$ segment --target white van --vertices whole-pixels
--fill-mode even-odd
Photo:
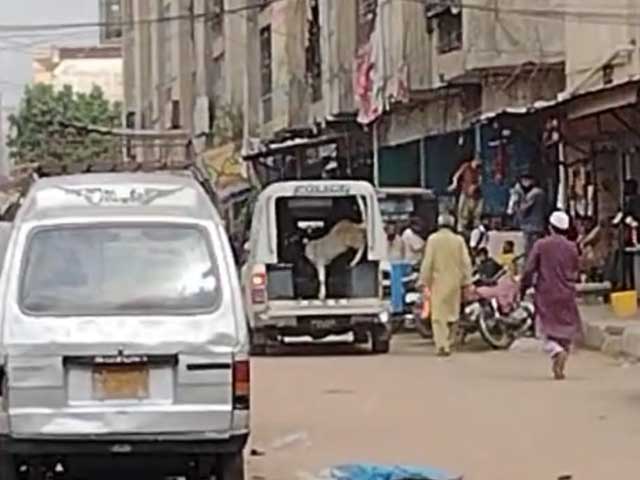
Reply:
[[[0,281],[1,302],[0,373],[0,479],[15,480],[18,471],[31,480],[46,479],[54,471],[69,479],[118,469],[150,476],[186,476],[190,479],[244,480],[243,452],[249,433],[249,344],[241,291],[233,258],[223,225],[209,198],[193,178],[171,174],[119,173],[53,177],[37,181],[26,197],[13,224]]]
[[[290,336],[309,336],[317,340],[332,335],[353,333],[356,344],[370,342],[375,353],[386,353],[389,349],[390,335],[388,301],[383,297],[382,280],[383,269],[388,263],[387,243],[375,189],[367,182],[311,180],[273,183],[260,194],[254,209],[246,263],[243,269],[243,284],[250,325],[252,348],[256,353],[264,353],[268,345]]]

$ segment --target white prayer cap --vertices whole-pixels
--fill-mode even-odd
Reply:
[[[555,228],[559,230],[564,231],[568,230],[570,226],[570,219],[567,213],[560,211],[556,211],[551,214],[549,221],[550,225]]]
[[[455,219],[452,215],[447,213],[443,213],[438,216],[437,222],[439,227],[448,227],[453,228],[455,225]]]

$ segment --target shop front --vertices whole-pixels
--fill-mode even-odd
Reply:
[[[638,102],[639,81],[630,81],[576,96],[556,106],[553,118],[559,122],[559,132],[557,146],[559,167],[558,196],[559,205],[567,210],[575,220],[582,249],[582,276],[595,280],[610,280],[615,288],[624,290],[640,283],[634,281],[634,270],[640,274],[640,264],[633,269],[633,263],[639,263],[640,255],[637,234],[640,217],[637,183],[640,179],[640,130],[636,126],[640,124],[640,114]]]

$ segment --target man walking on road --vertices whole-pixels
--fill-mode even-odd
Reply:
[[[545,351],[552,357],[552,369],[555,379],[560,380],[565,379],[565,369],[572,343],[581,332],[581,323],[576,300],[575,283],[578,279],[579,256],[576,244],[565,238],[570,226],[570,218],[566,213],[558,211],[552,214],[549,220],[551,235],[537,242],[531,251],[522,280],[522,294],[531,286],[535,286],[535,297],[536,319],[539,332],[545,340]]]
[[[444,214],[438,217],[438,231],[429,237],[426,244],[424,257],[420,272],[419,285],[430,289],[431,309],[431,320],[434,339],[438,356],[447,356],[451,355],[451,328],[458,321],[464,286],[470,285],[472,270],[471,261],[467,247],[463,238],[454,231],[456,221],[452,215]]]

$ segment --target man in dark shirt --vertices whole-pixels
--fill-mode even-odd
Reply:
[[[536,181],[533,176],[527,174],[521,177],[520,182],[524,193],[524,197],[520,205],[520,227],[523,232],[525,239],[525,255],[528,256],[536,241],[543,237],[546,229],[546,220],[547,214],[546,197],[544,191],[538,186]]]
[[[477,272],[481,279],[486,280],[491,280],[502,270],[502,266],[489,255],[488,249],[483,247],[477,250],[475,257],[475,267]]]

